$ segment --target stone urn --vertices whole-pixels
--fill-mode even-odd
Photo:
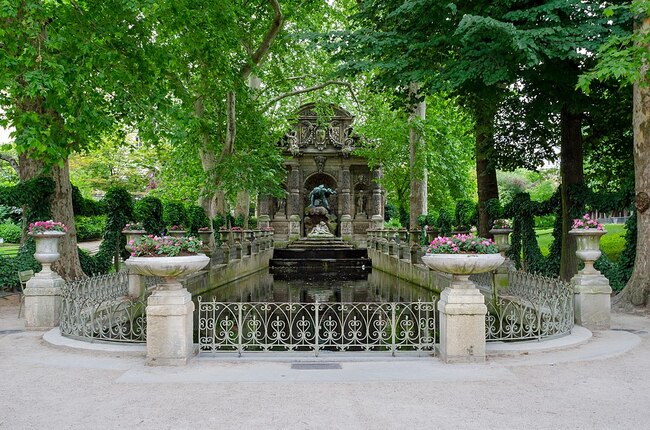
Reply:
[[[59,239],[66,235],[66,232],[56,231],[48,231],[50,232],[36,233],[29,233],[34,238],[36,247],[34,257],[44,268],[36,275],[40,277],[59,277],[56,273],[51,270],[51,265],[59,259],[60,255],[58,249]]]
[[[587,275],[600,274],[593,266],[594,262],[601,256],[600,243],[600,238],[608,232],[604,229],[600,230],[594,228],[592,229],[573,229],[568,232],[576,238],[577,247],[576,254],[580,259],[584,261],[585,265],[584,269],[578,273]]]
[[[429,267],[434,270],[452,275],[450,286],[444,289],[437,306],[440,316],[440,340],[439,351],[441,359],[448,363],[485,362],[485,316],[487,312],[484,296],[469,279],[470,274],[481,273],[491,271],[501,266],[505,258],[499,254],[428,254],[422,257],[422,261]]]
[[[184,230],[169,230],[168,233],[170,236],[175,237],[184,237],[186,233],[186,231]]]
[[[505,257],[505,253],[510,249],[509,236],[513,230],[505,228],[501,229],[494,228],[488,232],[493,235],[495,244],[498,248],[501,255]]]
[[[138,245],[141,240],[142,236],[144,236],[148,233],[144,230],[122,230],[122,234],[124,234],[126,238],[126,243],[125,248],[130,254],[134,249],[134,245]]]
[[[427,254],[422,257],[422,261],[430,268],[436,271],[452,274],[453,279],[452,286],[464,288],[467,283],[473,287],[474,284],[468,279],[470,275],[480,273],[492,271],[498,267],[504,262],[505,258],[499,254]]]
[[[439,230],[434,228],[428,227],[426,229],[426,234],[428,243],[432,242],[439,234]]]
[[[200,239],[204,246],[209,247],[211,242],[211,239],[213,235],[213,230],[199,230],[198,232]]]
[[[600,238],[608,232],[604,229],[600,230],[595,228],[589,229],[572,229],[568,233],[576,237],[577,248],[576,255],[584,261],[585,266],[570,280],[574,286],[574,310],[576,323],[591,330],[598,330],[609,329],[611,325],[611,296],[612,290],[608,279],[601,274],[598,270],[594,268],[594,262],[601,256],[600,245]]]
[[[40,233],[30,233],[36,244],[35,258],[42,266],[42,270],[27,281],[24,291],[25,307],[25,327],[29,330],[43,330],[58,326],[61,306],[61,291],[64,281],[57,273],[51,270],[51,265],[59,259],[60,255],[58,249],[59,240],[67,233],[58,231],[47,231]]]
[[[176,278],[189,275],[203,269],[211,260],[204,254],[195,255],[170,257],[132,257],[125,261],[130,270],[140,275],[162,277],[164,281],[160,284],[148,298],[146,310],[147,320],[147,365],[184,365],[194,353],[193,340],[193,317],[194,305],[191,299],[191,295]]]

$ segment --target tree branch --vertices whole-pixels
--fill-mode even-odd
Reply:
[[[274,15],[273,21],[262,42],[256,51],[252,54],[250,63],[246,64],[241,71],[241,77],[246,80],[252,71],[252,68],[257,66],[261,63],[268,52],[274,40],[284,24],[284,18],[281,11],[280,6],[277,0],[269,0],[273,9]]]
[[[6,161],[14,170],[18,176],[20,176],[19,165],[16,159],[7,154],[1,153],[0,154],[0,160]]]
[[[270,108],[272,105],[285,98],[294,96],[306,93],[311,92],[324,88],[328,86],[335,85],[343,86],[347,87],[351,94],[356,104],[360,107],[360,104],[354,91],[351,84],[347,82],[343,81],[335,81],[331,80],[311,87],[300,89],[295,90],[287,93],[282,94],[274,98],[267,103],[266,108]]]

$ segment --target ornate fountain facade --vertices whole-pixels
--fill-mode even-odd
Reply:
[[[292,241],[307,236],[312,229],[322,221],[326,222],[334,235],[358,244],[365,243],[367,229],[383,222],[384,208],[384,193],[377,180],[382,176],[380,168],[370,169],[366,159],[352,153],[360,137],[354,134],[352,124],[355,118],[340,107],[331,106],[332,114],[324,118],[318,116],[314,103],[309,103],[299,109],[297,122],[280,143],[284,151],[287,178],[285,182],[286,198],[260,196],[258,204],[258,219],[260,227],[269,226],[274,228],[276,241]],[[314,212],[310,207],[310,193],[320,184],[336,192],[328,198],[328,214]]]

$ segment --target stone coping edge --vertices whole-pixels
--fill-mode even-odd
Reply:
[[[488,356],[494,354],[506,354],[510,353],[517,354],[525,352],[530,353],[550,351],[563,349],[581,345],[586,343],[591,339],[593,335],[591,331],[581,326],[575,325],[570,334],[552,339],[533,340],[523,341],[494,341],[486,343],[486,353]]]
[[[90,342],[68,338],[61,335],[59,328],[56,327],[44,333],[42,338],[47,343],[53,346],[61,348],[87,351],[113,353],[119,353],[138,356],[142,356],[146,355],[146,344],[130,344],[122,343],[94,342]]]

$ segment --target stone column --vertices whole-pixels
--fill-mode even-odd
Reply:
[[[469,279],[469,275],[453,275],[452,284],[443,291],[437,305],[440,318],[440,344],[439,348],[440,358],[447,363],[479,363],[485,361],[486,348],[485,335],[485,316],[488,310],[484,302],[484,297]]]
[[[290,171],[288,184],[289,186],[289,195],[287,201],[287,212],[289,215],[289,241],[293,241],[299,239],[301,236],[301,220],[302,206],[300,200],[300,173],[299,166],[296,162],[295,164],[289,164]]]
[[[341,173],[341,184],[340,188],[341,194],[340,202],[341,224],[341,235],[344,240],[352,240],[352,227],[351,204],[351,178],[349,166],[343,166]]]
[[[382,190],[379,181],[382,177],[380,166],[372,170],[372,207],[369,211],[372,215],[373,225],[375,221],[381,219],[382,223],[384,218],[384,207],[383,203]],[[382,228],[376,226],[374,228]]]
[[[264,228],[270,226],[270,220],[272,214],[270,208],[270,197],[267,195],[260,195],[258,198],[258,228]]]

